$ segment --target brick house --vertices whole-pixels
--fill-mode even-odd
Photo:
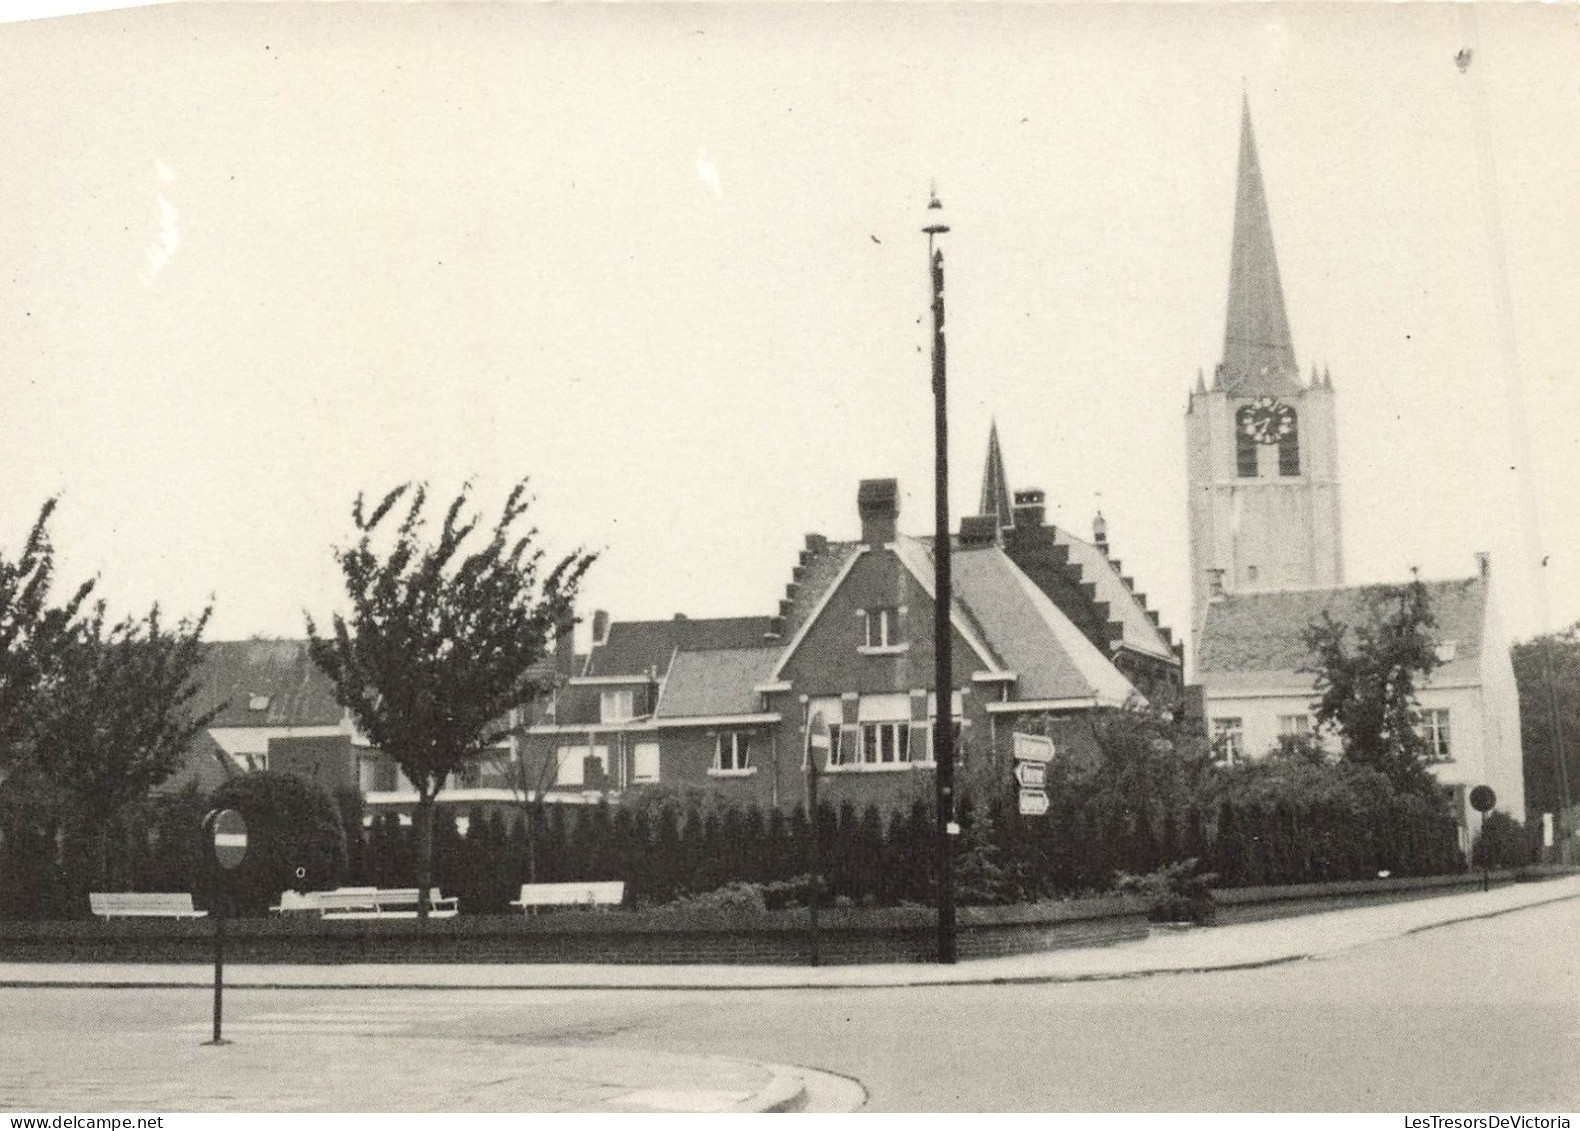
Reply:
[[[894,480],[868,480],[858,490],[859,539],[843,541],[808,534],[776,617],[615,623],[596,613],[591,652],[526,728],[524,756],[551,796],[569,789],[621,793],[655,785],[705,789],[744,802],[788,808],[805,800],[806,724],[821,712],[833,739],[821,792],[831,802],[897,808],[932,794],[935,544],[898,532],[898,490]],[[1049,734],[1066,750],[1090,743],[1092,713],[1180,693],[1179,653],[1101,543],[1088,543],[1044,522],[1040,492],[1031,491],[1004,512],[967,518],[950,547],[954,594],[950,620],[956,685],[951,700],[963,786],[983,788],[1008,780],[1012,732],[1023,729]],[[990,479],[1003,474],[995,430],[990,440]]]

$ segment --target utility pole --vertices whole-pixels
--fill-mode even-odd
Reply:
[[[927,234],[933,322],[932,371],[935,431],[935,523],[934,546],[935,576],[935,715],[933,736],[936,770],[937,871],[937,962],[947,964],[956,962],[953,839],[959,829],[954,820],[954,770],[951,651],[951,552],[948,489],[947,399],[944,290],[944,261],[939,237],[950,230],[942,215],[942,207],[934,190],[928,205],[923,231]]]

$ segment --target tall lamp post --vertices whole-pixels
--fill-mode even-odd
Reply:
[[[959,829],[954,820],[954,770],[950,612],[952,601],[950,528],[948,503],[947,404],[944,289],[944,263],[940,237],[949,230],[935,190],[928,204],[923,230],[927,235],[933,323],[932,365],[935,435],[935,610],[934,614],[935,690],[934,748],[936,769],[937,871],[937,962],[951,964],[956,961],[953,839]]]

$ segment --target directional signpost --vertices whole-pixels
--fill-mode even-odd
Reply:
[[[236,810],[227,809],[210,812],[204,819],[203,826],[219,871],[213,896],[213,911],[215,954],[215,973],[212,1040],[206,1044],[218,1046],[228,1044],[221,1036],[222,1012],[224,936],[230,893],[229,873],[242,863],[248,851],[248,833],[245,818]]]
[[[1053,758],[1055,750],[1052,740],[1043,736],[1018,733],[1012,734],[1015,763],[1015,777],[1019,787],[1019,813],[1024,816],[1042,816],[1048,812],[1049,800],[1046,790],[1047,763]]]

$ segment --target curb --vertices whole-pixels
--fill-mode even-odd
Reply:
[[[973,985],[1022,985],[1090,983],[1162,976],[1250,970],[1320,958],[1461,923],[1483,920],[1580,898],[1580,890],[1513,906],[1461,914],[1435,922],[1419,924],[1328,949],[1311,949],[1260,958],[1188,965],[1080,973],[1023,974],[917,978],[912,976],[825,981],[776,980],[757,983],[705,983],[588,981],[572,984],[456,982],[450,983],[382,981],[364,982],[273,981],[226,981],[230,990],[315,990],[368,991],[372,990],[490,992],[517,990],[536,991],[678,991],[735,992],[950,987]],[[213,981],[206,975],[179,980],[77,979],[32,979],[0,978],[0,988],[71,989],[208,989]],[[801,1069],[771,1065],[793,1074]]]

